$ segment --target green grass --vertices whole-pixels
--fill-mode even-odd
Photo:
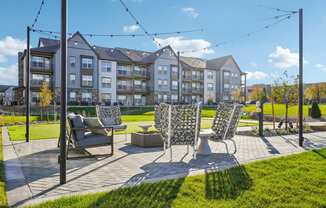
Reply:
[[[46,123],[42,124],[33,124],[30,126],[30,130],[31,134],[30,137],[32,140],[41,139],[47,139],[58,138],[59,134],[59,124],[57,123],[50,123],[44,124]],[[24,125],[20,125],[18,126],[12,126],[8,127],[9,134],[12,141],[20,141],[25,139],[25,127]],[[142,130],[139,126],[141,124],[153,124],[153,121],[148,121],[136,122],[132,121],[134,122],[123,122],[128,125],[127,126],[127,133],[133,133],[138,132]],[[201,124],[201,128],[205,129],[206,128],[210,128],[212,123],[212,119],[202,119]],[[240,121],[239,126],[256,126],[257,124],[258,123],[250,122],[241,122]],[[124,131],[118,131],[120,132],[115,132],[115,134],[124,134]],[[149,129],[152,130],[156,130],[153,128]]]
[[[3,159],[3,154],[2,137],[2,130],[0,127],[0,207],[7,207],[7,200],[5,188],[5,173]]]
[[[233,168],[220,172],[212,172],[201,175],[152,183],[147,183],[137,186],[118,189],[107,193],[100,193],[68,197],[64,197],[53,201],[49,201],[39,205],[34,205],[33,208],[63,208],[67,207],[76,208],[91,207],[126,208],[147,207],[164,208],[168,207],[179,208],[200,208],[239,207],[243,208],[268,207],[310,207],[319,208],[326,207],[326,149],[318,151],[311,151],[295,155],[256,162],[246,165]]]
[[[24,116],[0,116],[0,126],[3,126],[12,125],[25,123],[26,119],[26,117]],[[32,122],[40,120],[40,117],[38,116],[30,116],[30,121]]]
[[[285,113],[285,105],[283,104],[275,104],[274,107],[276,116],[279,116],[284,117]],[[296,105],[294,106],[290,106],[289,109],[289,116],[292,117],[297,117],[298,115],[298,106]],[[269,103],[264,105],[264,114],[267,115],[272,115],[272,105]],[[244,111],[247,112],[255,112],[256,110],[256,105],[248,105],[244,107]],[[320,104],[319,106],[323,116],[326,116],[326,104]],[[308,117],[308,108],[312,106],[308,105],[304,105],[303,112],[304,112],[304,116]]]

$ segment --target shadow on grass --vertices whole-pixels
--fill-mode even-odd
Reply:
[[[312,150],[312,151],[320,156],[325,159],[326,159],[326,152],[324,153],[323,153],[319,150]]]
[[[221,171],[217,172],[212,172],[206,171],[205,176],[205,194],[207,199],[234,199],[240,195],[243,191],[247,190],[251,187],[252,183],[251,179],[246,171],[244,166],[239,165],[235,167]]]
[[[105,194],[93,203],[88,206],[89,208],[96,207],[112,207],[110,208],[119,207],[123,207],[144,208],[142,207],[151,208],[153,207],[158,208],[164,208],[171,207],[172,203],[176,197],[184,181],[184,178],[180,178],[178,179],[162,181],[157,183],[145,183],[138,186],[137,188],[133,187],[127,187],[115,190],[111,192]]]

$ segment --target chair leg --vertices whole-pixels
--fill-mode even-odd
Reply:
[[[127,141],[128,140],[127,135],[128,137],[127,132],[127,130],[123,131],[125,132],[125,141]]]
[[[112,141],[111,148],[111,155],[115,154],[114,153],[114,145]]]
[[[189,154],[189,145],[187,145],[187,154]]]
[[[166,154],[166,143],[167,142],[163,141],[163,146],[164,154]]]
[[[234,150],[232,154],[235,154],[237,152],[237,148],[236,143],[233,139],[228,139],[233,143],[234,149]]]
[[[229,150],[228,146],[226,142],[222,140],[221,142],[224,144],[227,152],[227,154],[229,154]]]
[[[194,143],[193,148],[193,159],[196,159],[197,155],[197,151],[196,153],[197,149],[196,151],[196,145]]]
[[[172,146],[170,146],[170,162],[172,162]]]

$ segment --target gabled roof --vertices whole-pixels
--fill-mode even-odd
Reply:
[[[152,54],[151,52],[138,50],[123,48],[117,48],[115,49],[119,51],[123,54],[131,60],[131,61],[136,62],[142,63],[144,58]]]
[[[181,63],[184,64],[185,64],[193,68],[199,68],[203,69],[206,68],[206,61],[202,59],[193,57],[187,57],[181,56],[180,59]]]
[[[121,52],[120,51],[113,48],[109,48],[103,47],[95,46],[93,47],[96,51],[99,59],[109,60],[116,61],[130,62],[131,60]]]
[[[8,88],[13,87],[15,86],[7,85],[0,85],[0,92],[5,92]]]
[[[34,52],[43,52],[52,53],[56,53],[57,51],[60,47],[60,45],[50,45],[52,46],[41,47],[35,48],[31,48],[31,51]]]
[[[39,37],[38,47],[45,47],[49,46],[60,45],[60,40],[45,38],[41,37],[40,39]]]
[[[148,64],[153,63],[154,63],[156,59],[161,55],[159,55],[164,49],[168,49],[172,51],[175,57],[177,56],[174,51],[171,47],[171,46],[168,45],[164,47],[154,52],[153,52],[148,56],[143,59],[143,62]]]
[[[233,59],[232,55],[229,55],[225,56],[218,58],[207,60],[207,67],[210,68],[219,69],[231,58]]]

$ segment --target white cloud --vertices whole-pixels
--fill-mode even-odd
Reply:
[[[0,84],[9,85],[17,85],[18,83],[18,66],[17,64],[13,64],[6,67],[1,67],[0,65]]]
[[[123,31],[129,33],[130,33],[138,31],[140,27],[137,25],[131,25],[127,26],[123,26]]]
[[[5,38],[1,39],[0,40],[0,63],[3,63],[7,61],[7,57],[10,56],[17,56],[17,53],[25,49],[26,45],[24,40],[16,39],[10,36],[6,36]]]
[[[169,45],[176,51],[185,51],[185,53],[181,55],[197,57],[202,57],[207,54],[211,54],[215,52],[214,51],[213,49],[199,50],[201,49],[209,47],[213,44],[203,39],[186,39],[182,36],[174,36],[176,37],[171,37],[164,39],[158,38],[154,39],[163,46],[162,47]]]
[[[252,72],[246,72],[247,74],[247,79],[250,80],[262,80],[268,77],[269,75],[267,73],[260,71],[256,71]]]
[[[191,7],[185,7],[181,9],[182,11],[183,12],[190,16],[190,17],[194,18],[194,19],[198,17],[199,15],[198,11],[195,11],[197,10]]]
[[[291,52],[289,48],[284,48],[280,46],[277,46],[274,52],[269,55],[269,59],[268,62],[274,65],[276,68],[285,69],[293,67],[298,67],[299,65],[299,54],[297,53]],[[308,63],[309,62],[304,60],[304,63]]]
[[[315,67],[322,70],[326,71],[326,66],[321,64],[316,64]]]

